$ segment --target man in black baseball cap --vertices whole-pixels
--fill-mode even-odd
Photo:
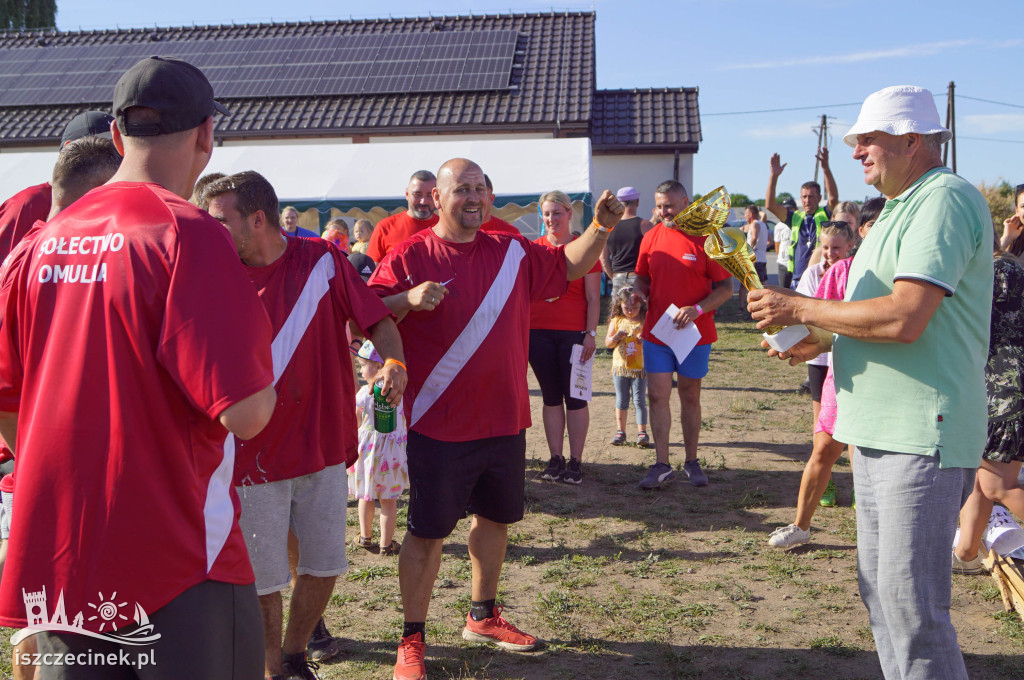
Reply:
[[[154,136],[175,133],[195,128],[215,113],[230,115],[227,109],[215,101],[212,87],[200,69],[182,60],[172,57],[153,56],[139,61],[121,77],[115,87],[113,103],[113,112],[122,134],[128,136]],[[136,107],[144,107],[152,110],[157,114],[140,119],[130,119],[129,112]]]
[[[0,204],[0,262],[4,259],[37,221],[47,221],[52,208],[52,188],[49,181],[24,189]],[[101,111],[86,111],[75,116],[66,126],[62,134],[59,148],[63,150],[68,144],[79,139],[91,136],[111,137],[111,124],[114,119],[109,113]]]
[[[150,58],[130,69],[116,85],[112,142],[124,158],[116,174],[46,223],[9,264],[8,309],[32,309],[32,314],[5,316],[0,332],[0,434],[17,441],[19,512],[12,515],[11,544],[0,587],[0,620],[24,626],[23,588],[60,592],[62,607],[87,613],[96,592],[113,592],[136,605],[136,618],[150,624],[158,639],[148,648],[50,629],[36,634],[43,660],[89,653],[127,657],[136,668],[156,663],[161,678],[263,679],[263,624],[251,566],[238,521],[239,498],[233,489],[234,437],[250,440],[269,422],[276,402],[269,319],[225,229],[206,212],[186,201],[213,152],[213,89],[197,69],[176,59]],[[96,668],[77,665],[42,669],[43,677],[98,678]],[[76,328],[54,344],[51,334],[62,328]],[[104,621],[84,621],[86,631],[98,632]],[[55,474],[75,467],[76,474]],[[61,499],[56,513],[51,498]]]

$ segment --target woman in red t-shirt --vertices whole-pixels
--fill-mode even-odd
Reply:
[[[529,362],[540,385],[543,399],[543,422],[551,459],[541,478],[553,481],[558,480],[571,484],[580,484],[582,480],[581,459],[589,427],[588,402],[570,396],[571,355],[574,344],[582,345],[582,361],[591,360],[596,347],[596,330],[599,320],[600,298],[600,263],[595,263],[594,268],[581,279],[570,282],[567,291],[557,298],[534,301],[531,306]],[[554,248],[566,245],[574,238],[570,231],[572,208],[570,198],[560,190],[543,194],[539,201],[546,234],[534,242]],[[563,455],[563,446],[566,429],[569,437],[570,459],[567,463]]]

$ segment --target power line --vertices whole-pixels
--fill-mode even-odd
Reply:
[[[978,98],[960,94],[959,97],[964,99],[1010,107],[1015,108],[1024,109],[1024,105],[1015,104],[997,101],[986,99]]]
[[[979,141],[1003,143],[1020,144],[1024,144],[1024,140],[1014,140],[1000,139],[977,137],[958,135],[957,139],[966,140]]]
[[[809,110],[829,108],[860,106],[863,102],[855,102],[853,103],[822,105],[760,110],[748,111],[727,112],[707,113],[701,113],[701,117],[719,116],[740,115],[768,113]]]

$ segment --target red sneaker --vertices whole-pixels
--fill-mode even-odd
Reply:
[[[397,660],[394,672],[394,680],[426,680],[425,655],[425,645],[422,634],[418,632],[401,639],[398,649]]]
[[[514,651],[527,651],[535,649],[538,645],[537,638],[521,631],[501,616],[503,608],[495,606],[492,617],[479,621],[474,620],[471,615],[467,615],[467,623],[462,634],[463,639],[472,642],[486,642],[495,643],[503,649]]]

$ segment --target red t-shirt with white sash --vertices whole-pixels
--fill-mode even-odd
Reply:
[[[227,444],[236,446],[235,485],[254,485],[308,475],[333,465],[354,463],[357,457],[358,431],[355,408],[355,387],[351,360],[345,348],[347,323],[351,317],[364,331],[391,313],[366,285],[342,253],[322,239],[289,239],[284,254],[269,266],[245,267],[271,320],[274,336],[272,347],[275,387],[279,398],[270,422],[260,433],[248,441],[230,437]]]
[[[527,383],[530,301],[563,295],[568,286],[564,247],[549,248],[535,244],[516,234],[479,232],[470,243],[455,243],[440,238],[430,229],[416,234],[389,253],[370,279],[370,286],[382,297],[406,291],[426,281],[444,283],[450,292],[433,311],[410,312],[399,324],[408,364],[409,382],[404,400],[410,429],[441,441],[465,441],[516,434],[531,425]]]

